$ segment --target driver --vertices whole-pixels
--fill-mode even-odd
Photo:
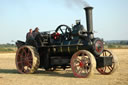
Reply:
[[[37,26],[33,32],[33,34],[34,40],[35,38],[39,33],[39,28]]]
[[[26,42],[30,40],[33,40],[34,38],[32,33],[32,29],[29,29],[29,31],[26,36]]]
[[[33,34],[32,29],[29,29],[29,31],[26,36],[26,44],[29,45],[36,46],[36,45]]]

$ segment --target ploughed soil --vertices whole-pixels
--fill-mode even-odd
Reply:
[[[128,85],[128,49],[111,49],[112,52],[118,57],[119,65],[118,69],[112,74],[110,75],[102,75],[95,70],[93,75],[92,75],[88,78],[78,78],[74,77],[73,73],[72,73],[71,69],[63,70],[58,70],[53,72],[47,71],[42,70],[44,69],[40,69],[34,74],[19,74],[16,69],[15,62],[15,53],[0,53],[0,85]]]

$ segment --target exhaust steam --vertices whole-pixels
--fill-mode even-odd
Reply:
[[[67,5],[69,6],[67,7],[71,7],[72,5],[76,5],[81,8],[82,6],[82,8],[91,6],[84,0],[65,0]]]

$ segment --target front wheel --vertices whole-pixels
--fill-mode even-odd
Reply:
[[[113,53],[108,50],[103,50],[102,54],[98,57],[111,57],[112,59],[112,65],[110,65],[98,68],[97,69],[98,72],[104,75],[108,75],[112,73],[116,70],[118,66],[118,62],[117,57],[112,54]],[[109,61],[108,60],[108,62],[109,62]]]
[[[71,66],[74,76],[81,78],[83,78],[87,77],[93,72],[96,67],[96,62],[94,57],[89,51],[83,50],[81,50],[77,52],[72,56],[71,60],[71,64],[70,62]]]

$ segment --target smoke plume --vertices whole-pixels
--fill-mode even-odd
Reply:
[[[70,6],[76,5],[81,8],[82,6],[82,8],[91,6],[84,0],[65,0],[67,5],[69,6],[67,7],[72,7]]]

